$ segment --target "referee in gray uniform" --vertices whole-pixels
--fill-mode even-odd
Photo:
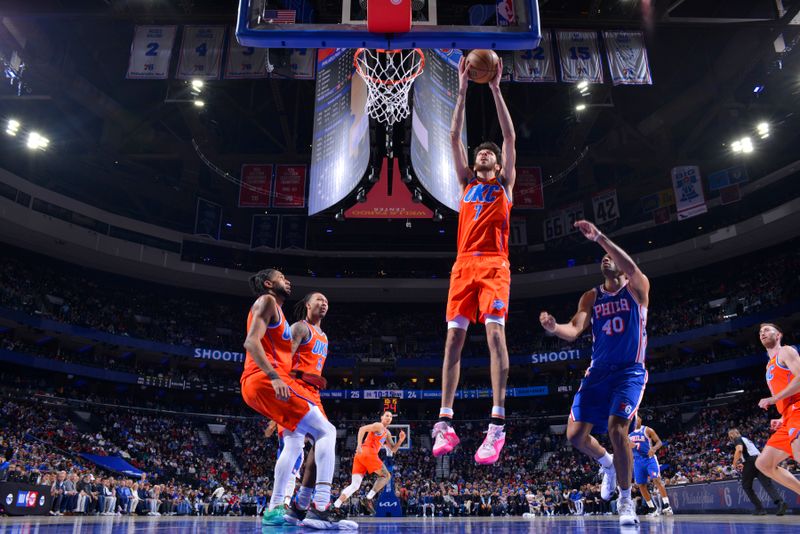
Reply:
[[[781,516],[785,514],[787,506],[775,488],[770,478],[756,468],[756,459],[760,452],[753,442],[746,437],[742,436],[738,429],[734,428],[728,431],[729,438],[734,442],[735,450],[732,467],[736,468],[739,461],[743,462],[741,483],[746,494],[755,507],[754,515],[767,515],[765,510],[753,487],[753,481],[757,476],[764,489],[772,499],[777,507],[776,515]]]

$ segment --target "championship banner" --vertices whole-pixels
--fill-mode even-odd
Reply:
[[[255,249],[261,247],[276,249],[278,244],[279,215],[253,215],[251,226],[251,240],[250,245],[251,249]]]
[[[234,37],[229,40],[224,77],[227,79],[259,79],[268,77],[267,66],[267,49],[263,48],[247,47],[240,45]],[[232,31],[230,35],[234,35]]]
[[[518,82],[551,83],[556,82],[555,65],[553,57],[552,35],[549,30],[543,30],[541,40],[538,47],[532,50],[519,50],[514,52],[514,60],[513,81]]]
[[[306,165],[277,165],[275,173],[275,192],[273,196],[273,207],[280,208],[305,208],[306,169]]]
[[[603,36],[606,47],[606,52],[613,85],[652,85],[652,80],[647,53],[644,42],[643,32],[615,31],[604,31]]]
[[[707,212],[707,207],[705,202],[700,171],[697,166],[681,166],[672,168],[672,180],[676,200],[678,221],[684,220]]]
[[[543,209],[544,207],[542,178],[541,167],[517,167],[516,179],[513,190],[514,209]]]
[[[306,230],[307,218],[304,214],[300,216],[281,216],[281,232],[280,249],[306,249]]]
[[[269,201],[271,194],[272,183],[273,165],[269,164],[243,164],[241,170],[240,187],[239,192],[238,207],[243,208],[254,208],[265,209],[269,207]]]
[[[215,239],[219,239],[222,216],[222,206],[202,198],[198,196],[197,200],[196,217],[194,233],[197,235],[204,235]]]
[[[171,54],[176,34],[176,26],[136,26],[130,54],[129,64],[126,79],[166,79],[168,76]]]
[[[602,63],[599,51],[597,33],[593,31],[581,31],[557,30],[556,34],[559,48],[561,68],[561,78],[563,82],[576,83],[584,80],[590,83],[603,83],[603,74]]]
[[[284,79],[290,79],[311,80],[315,78],[316,59],[316,49],[311,49],[303,48],[301,49],[271,49],[267,57],[273,68],[270,74],[271,78]]]
[[[186,25],[183,30],[183,36],[179,62],[176,75],[176,79],[218,79],[220,75],[223,46],[227,26],[200,26]]]
[[[592,199],[595,224],[603,224],[615,220],[619,218],[619,209],[616,189],[611,189],[602,191],[593,195]]]

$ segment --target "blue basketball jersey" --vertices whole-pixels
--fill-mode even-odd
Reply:
[[[629,440],[634,444],[633,453],[634,458],[644,459],[647,458],[651,447],[650,439],[645,433],[647,427],[643,425],[639,429],[635,430],[629,434]]]
[[[615,293],[608,293],[602,285],[595,288],[596,298],[591,317],[593,342],[592,364],[619,365],[626,365],[637,363],[644,365],[647,337],[646,330],[647,308],[638,304],[626,284]]]

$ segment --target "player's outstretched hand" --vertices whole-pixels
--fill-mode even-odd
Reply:
[[[770,430],[775,431],[779,429],[782,425],[783,423],[782,418],[778,419],[774,419],[770,420]]]
[[[469,63],[466,58],[466,56],[462,56],[459,63],[459,91],[463,93],[466,92],[469,80]]]
[[[602,234],[596,226],[592,223],[588,221],[584,220],[579,220],[574,223],[574,227],[580,230],[583,235],[588,239],[596,242]]]
[[[502,58],[498,57],[497,72],[495,76],[489,83],[490,89],[494,91],[499,90],[501,80],[503,76],[503,63]]]
[[[760,400],[758,404],[760,408],[766,410],[770,407],[768,406],[775,404],[775,400],[773,397],[765,398],[764,398]]]
[[[556,328],[556,322],[555,318],[546,311],[542,311],[540,314],[539,319],[542,326],[546,331],[550,332],[554,332]]]
[[[399,433],[399,441],[401,441],[401,442],[405,440],[406,436],[405,432],[401,430]]]

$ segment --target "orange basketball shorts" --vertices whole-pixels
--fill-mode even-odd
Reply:
[[[269,378],[262,371],[243,378],[241,382],[241,391],[243,399],[249,406],[259,413],[273,420],[281,427],[294,431],[304,416],[308,413],[315,402],[298,383],[283,373],[279,373],[283,381],[289,386],[291,393],[288,400],[279,400]]]
[[[466,256],[457,258],[451,273],[446,315],[447,322],[453,320],[460,314],[474,323],[477,317],[479,321],[484,322],[486,315],[506,317],[508,313],[510,289],[510,266],[507,258],[500,256]]]
[[[354,456],[352,474],[362,475],[376,473],[382,470],[384,466],[377,453],[362,449],[362,452]]]
[[[800,406],[794,404],[787,409],[783,419],[782,425],[772,435],[768,440],[766,445],[780,450],[787,453],[791,457],[793,453],[791,445],[794,440],[800,437]]]

